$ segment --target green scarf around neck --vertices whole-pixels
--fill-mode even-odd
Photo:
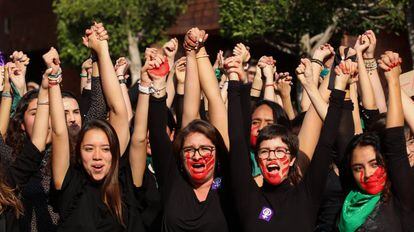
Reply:
[[[353,232],[357,230],[365,221],[374,209],[381,197],[381,193],[375,195],[365,194],[358,191],[351,191],[347,196],[344,202],[338,226],[340,232]]]

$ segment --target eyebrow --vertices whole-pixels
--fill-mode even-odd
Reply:
[[[37,106],[36,108],[29,109],[28,112],[32,111],[37,110]]]

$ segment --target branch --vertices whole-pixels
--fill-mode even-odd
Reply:
[[[269,45],[279,50],[288,54],[292,54],[291,55],[295,53],[291,48],[285,47],[281,45],[277,44],[274,42],[266,38],[264,38],[264,42]]]

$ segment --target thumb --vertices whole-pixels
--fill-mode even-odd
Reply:
[[[46,68],[44,75],[50,75],[51,74],[53,69],[52,68],[48,68],[47,70]]]

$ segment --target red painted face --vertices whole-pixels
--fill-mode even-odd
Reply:
[[[387,178],[386,172],[384,168],[380,165],[376,170],[370,177],[365,180],[363,172],[360,172],[360,183],[359,181],[360,186],[366,193],[370,194],[375,195],[383,191]]]
[[[216,153],[215,148],[210,139],[209,139],[203,134],[196,132],[190,134],[186,137],[183,145],[182,154],[182,160],[186,172],[189,177],[194,184],[202,184],[206,182],[214,177],[214,172],[216,160]]]
[[[213,170],[215,165],[215,155],[211,154],[205,157],[201,157],[197,158],[194,156],[191,157],[189,154],[185,154],[185,158],[186,166],[188,169],[189,174],[192,180],[197,183],[201,183],[205,182],[212,173]]]
[[[278,158],[272,151],[271,154],[266,157],[262,157],[258,154],[257,156],[258,164],[261,170],[263,176],[266,181],[270,184],[274,185],[278,185],[288,178],[289,171],[291,166],[293,165],[294,161],[289,154],[281,155],[284,157]],[[260,149],[266,148],[270,150],[277,150],[278,148],[282,148],[288,151],[287,146],[279,137],[273,139],[262,141],[260,145]]]
[[[259,127],[258,125],[252,125],[251,129],[250,140],[250,144],[252,148],[253,146],[253,149],[256,145],[258,135],[258,131]]]

